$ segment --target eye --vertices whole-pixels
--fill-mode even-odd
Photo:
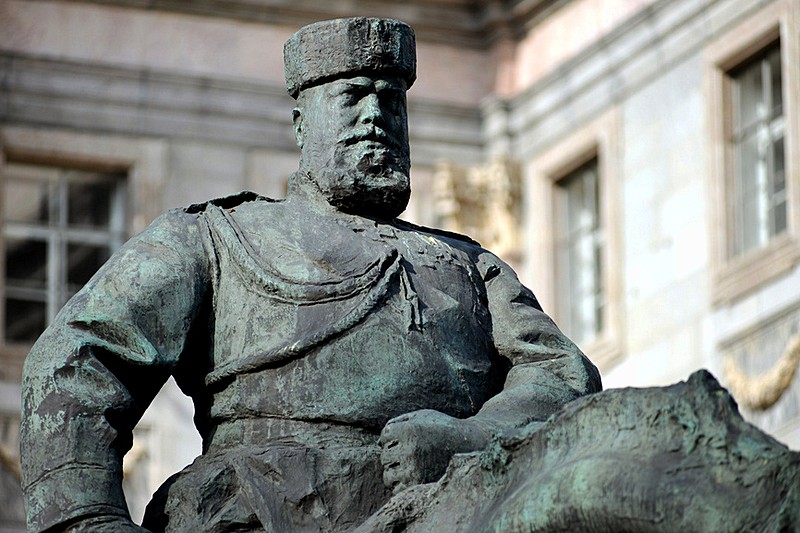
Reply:
[[[387,89],[379,92],[379,98],[382,108],[389,111],[394,115],[398,115],[402,112],[404,97],[403,92],[391,89]]]
[[[343,89],[338,95],[340,100],[346,105],[354,105],[360,101],[363,98],[366,91],[365,89],[355,85],[351,85]]]
[[[354,91],[347,90],[340,94],[340,100],[347,105],[352,105],[358,102],[360,96]]]

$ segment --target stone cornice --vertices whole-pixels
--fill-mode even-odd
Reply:
[[[198,138],[236,143],[252,143],[259,139],[267,139],[277,148],[291,147],[295,145],[288,125],[292,101],[283,88],[241,80],[212,79],[172,73],[10,54],[0,54],[0,69],[5,72],[0,88],[4,94],[0,105],[0,119],[13,122],[57,126],[96,132],[115,132],[136,135],[151,135]],[[278,117],[279,110],[287,111]]]
[[[484,115],[491,124],[493,115],[499,123],[486,133],[490,144],[500,141],[498,135],[513,138],[513,153],[524,158],[546,147],[568,131],[600,114],[649,82],[656,76],[695,53],[711,39],[751,12],[771,2],[745,2],[738,0],[659,0],[638,12],[612,32],[564,63],[560,67],[519,94],[506,101],[488,101],[484,106]]]
[[[544,14],[571,0],[407,0],[403,2],[388,0],[352,0],[348,2],[322,2],[314,0],[65,0],[78,2],[163,11],[296,27],[320,20],[358,15],[390,17],[405,21],[414,28],[419,40],[475,48],[485,48],[498,37],[517,36]]]
[[[23,124],[100,133],[204,140],[209,142],[260,147],[295,152],[296,148],[291,126],[291,112],[294,102],[286,93],[285,87],[246,80],[220,79],[177,73],[21,55],[0,52],[0,121],[9,124]],[[439,157],[476,159],[481,150],[481,115],[477,108],[421,99],[409,98],[410,135],[416,162],[430,164]]]

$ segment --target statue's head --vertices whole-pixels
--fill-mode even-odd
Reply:
[[[300,173],[294,179],[309,181],[304,185],[336,208],[346,212],[386,219],[398,216],[407,206],[410,193],[409,173],[410,165],[406,103],[406,91],[415,80],[416,68],[414,32],[408,25],[396,20],[368,18],[353,18],[324,21],[303,27],[287,41],[284,48],[285,70],[288,92],[298,101],[293,113],[295,137],[301,149]]]

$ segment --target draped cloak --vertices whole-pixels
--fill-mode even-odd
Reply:
[[[434,409],[461,419],[475,414],[487,400],[501,391],[511,366],[529,365],[546,394],[572,398],[601,389],[598,371],[550,319],[508,266],[470,239],[398,221],[383,223],[356,216],[315,210],[301,200],[273,201],[247,192],[167,213],[120,249],[59,314],[34,347],[25,366],[22,435],[23,486],[28,504],[29,531],[40,531],[87,514],[128,515],[121,488],[121,458],[131,445],[131,430],[169,375],[195,403],[195,423],[203,438],[204,455],[164,485],[149,507],[145,525],[154,530],[249,531],[334,531],[354,527],[389,498],[381,482],[377,435],[390,418],[419,409]]]

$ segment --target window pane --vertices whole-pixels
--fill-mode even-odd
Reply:
[[[593,266],[593,271],[594,277],[592,281],[593,283],[594,293],[593,295],[596,309],[599,309],[602,305],[603,296],[602,289],[603,284],[602,279],[603,270],[602,267],[602,247],[596,242],[594,243]],[[601,317],[596,317],[597,329],[599,330],[602,324]]]
[[[772,236],[778,235],[787,230],[787,211],[785,202],[776,204],[771,213],[772,229]]]
[[[767,177],[767,163],[765,159],[759,152],[758,136],[753,135],[743,140],[738,146],[739,152],[739,166],[738,170],[739,180],[737,191],[739,201],[737,217],[737,224],[740,236],[738,252],[742,253],[760,246],[766,242],[767,232],[766,208],[768,208],[766,195]]]
[[[741,235],[740,251],[743,252],[753,249],[759,246],[764,242],[766,232],[764,226],[765,225],[760,216],[761,211],[759,198],[756,196],[748,196],[740,206],[740,215],[739,224]]]
[[[766,162],[759,152],[759,144],[757,136],[751,136],[742,140],[737,146],[739,158],[738,162],[739,164],[738,170],[739,180],[738,187],[740,194],[746,197],[758,193],[760,189],[759,181],[766,176]]]
[[[5,335],[6,341],[13,342],[34,342],[44,330],[46,326],[46,304],[43,302],[36,302],[10,298],[5,299]]]
[[[731,72],[734,90],[734,104],[733,108],[735,129],[732,133],[733,148],[736,162],[734,191],[736,246],[732,251],[735,256],[768,244],[769,240],[785,230],[787,225],[784,140],[785,118],[782,114],[782,81],[780,44],[776,43],[739,68]]]
[[[71,294],[78,291],[110,257],[109,247],[77,243],[70,243],[67,247],[67,277],[68,289]]]
[[[45,289],[47,282],[47,243],[42,241],[23,239],[7,238],[5,242],[6,248],[5,258],[6,278],[7,285],[17,287],[40,289]]]
[[[785,165],[784,138],[779,138],[772,144],[773,156],[773,169],[772,192],[773,195],[781,194],[785,189],[785,172],[784,174]]]
[[[784,144],[784,139],[781,137],[774,142],[771,147],[772,153],[772,176],[769,193],[770,197],[770,201],[768,221],[769,225],[769,233],[770,237],[774,237],[780,234],[787,229],[786,196],[784,170],[785,163]]]
[[[120,226],[125,219],[124,204],[121,187],[124,182],[124,174],[88,171],[45,165],[9,163],[4,166],[3,186],[3,208],[5,263],[5,279],[3,299],[6,305],[5,326],[6,341],[27,342],[34,341],[70,295],[80,289],[109,257],[123,230]],[[92,243],[83,242],[84,237]]]
[[[779,114],[782,107],[782,84],[781,57],[780,48],[776,46],[768,55],[766,60],[769,66],[770,76],[770,85],[773,115],[776,110]]]
[[[755,123],[758,119],[766,117],[766,111],[763,92],[762,70],[760,61],[752,64],[735,75],[734,81],[735,106],[738,111],[735,124],[738,131]]]
[[[105,182],[69,182],[68,187],[68,224],[72,226],[86,226],[106,229],[109,225],[113,190],[115,184],[110,180]]]
[[[578,342],[591,339],[599,333],[602,326],[603,298],[601,260],[602,255],[597,164],[596,159],[558,182],[559,196],[565,198],[557,207],[557,220],[567,227],[558,229],[556,233],[565,235],[565,239],[557,244],[556,256],[557,262],[556,266],[561,314],[566,321],[563,325],[566,332]]]
[[[48,220],[48,193],[49,183],[45,181],[8,179],[6,182],[3,207],[6,220],[16,222],[46,224]]]
[[[567,193],[567,206],[569,233],[572,235],[578,234],[585,224],[583,182],[578,175],[565,182],[564,186]]]

